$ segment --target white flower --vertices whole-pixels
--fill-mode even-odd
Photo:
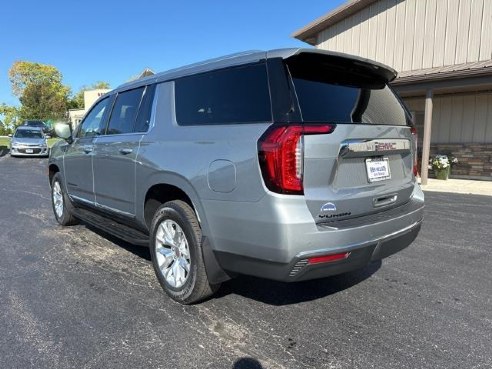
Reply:
[[[449,167],[450,165],[450,163],[448,157],[445,155],[436,155],[431,161],[432,167],[435,169],[445,169]]]

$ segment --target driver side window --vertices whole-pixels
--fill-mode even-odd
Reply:
[[[108,96],[93,107],[82,122],[79,131],[78,129],[77,137],[79,138],[96,136],[102,134],[105,128],[105,123],[103,118],[105,117],[105,111],[107,110],[110,99]]]

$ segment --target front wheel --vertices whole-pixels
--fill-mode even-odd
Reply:
[[[52,178],[51,189],[52,206],[55,217],[58,223],[64,226],[72,225],[77,223],[76,219],[75,219],[71,213],[72,205],[69,200],[63,189],[62,180],[60,173],[56,173]]]
[[[174,300],[183,304],[192,304],[209,297],[218,289],[219,285],[213,285],[209,283],[205,268],[201,246],[202,234],[197,218],[192,208],[187,203],[178,200],[165,203],[157,209],[152,222],[150,244],[151,258],[156,275],[164,291]]]

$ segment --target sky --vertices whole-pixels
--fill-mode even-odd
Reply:
[[[12,95],[7,72],[15,61],[22,60],[54,65],[63,74],[63,82],[76,92],[83,86],[99,81],[108,81],[113,89],[148,68],[158,72],[211,58],[247,50],[264,50],[286,47],[309,47],[309,45],[290,37],[292,33],[342,4],[345,0],[186,0],[174,1],[160,0],[118,1],[92,0],[76,1],[42,0],[4,0],[1,6],[2,18],[0,25],[0,103],[19,105],[18,99]]]

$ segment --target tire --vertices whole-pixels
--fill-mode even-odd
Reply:
[[[77,224],[77,220],[73,216],[71,211],[73,207],[65,191],[63,186],[62,177],[60,173],[55,173],[52,179],[51,186],[51,190],[52,208],[56,219],[59,224],[63,226],[67,226]]]
[[[221,285],[211,285],[208,280],[203,259],[203,255],[201,246],[202,234],[195,212],[188,204],[180,200],[174,200],[161,205],[156,211],[152,221],[150,243],[150,249],[153,267],[160,284],[168,296],[182,304],[190,304],[198,302],[210,296],[218,289]]]

